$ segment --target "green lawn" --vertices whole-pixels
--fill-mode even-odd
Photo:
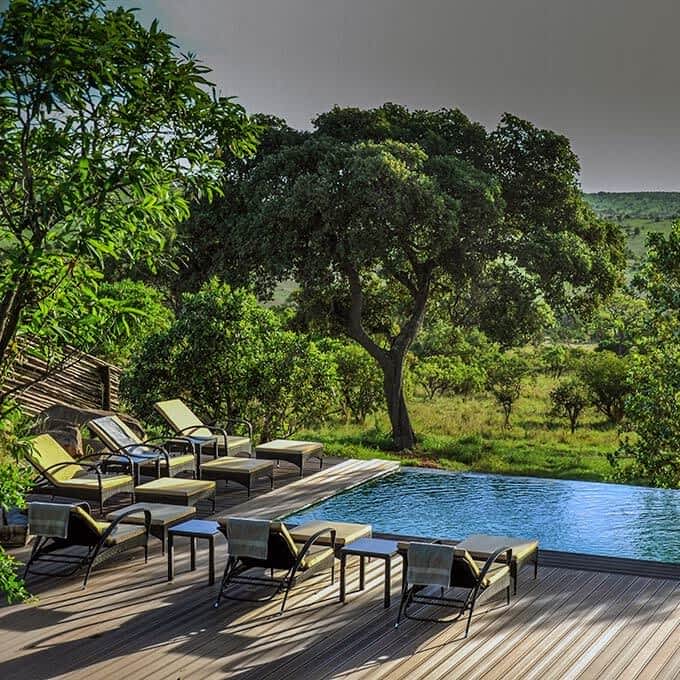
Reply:
[[[566,421],[549,416],[549,393],[555,381],[549,377],[540,376],[527,385],[524,396],[516,403],[509,430],[504,428],[500,409],[492,399],[482,395],[468,398],[444,397],[429,401],[417,396],[410,398],[410,410],[415,430],[419,436],[418,449],[405,457],[390,451],[388,419],[383,415],[371,418],[363,425],[333,424],[299,434],[322,440],[329,454],[345,457],[364,458],[380,457],[398,460],[407,465],[422,465],[448,469],[587,480],[608,481],[611,470],[605,454],[618,448],[617,430],[591,408],[586,412],[577,431],[571,436]]]

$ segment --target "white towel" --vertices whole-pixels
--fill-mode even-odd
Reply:
[[[67,538],[68,534],[68,528],[72,506],[68,504],[63,504],[36,502],[32,502],[28,504],[28,519],[29,533],[34,535],[53,538]]]
[[[414,585],[436,585],[449,587],[451,583],[451,577],[454,555],[454,548],[450,546],[432,543],[409,543],[407,558],[407,583]]]
[[[228,517],[227,522],[227,534],[229,554],[236,557],[246,557],[263,560],[267,558],[270,529],[270,521],[266,520],[234,517]]]

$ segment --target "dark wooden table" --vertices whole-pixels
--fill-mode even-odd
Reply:
[[[344,603],[346,595],[346,557],[352,555],[360,557],[359,590],[363,590],[365,585],[365,558],[381,558],[385,564],[384,589],[384,607],[389,609],[391,598],[391,570],[392,558],[398,554],[398,546],[396,541],[372,538],[362,538],[345,546],[340,549],[341,568],[340,573],[340,602]]]
[[[191,571],[196,570],[196,538],[202,538],[207,539],[209,543],[209,584],[212,585],[215,581],[215,555],[214,540],[217,535],[222,533],[218,522],[214,521],[193,519],[176,525],[169,528],[167,533],[168,537],[168,581],[173,580],[174,576],[174,537],[179,536],[190,537],[191,559]]]

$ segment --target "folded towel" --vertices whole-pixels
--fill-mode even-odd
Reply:
[[[407,558],[408,567],[407,572],[407,582],[413,585],[437,585],[446,587],[450,586],[454,554],[454,550],[452,546],[430,543],[409,543]]]
[[[270,530],[270,520],[265,520],[234,517],[228,517],[227,522],[227,528],[228,550],[230,555],[240,557],[247,557],[255,559],[266,559],[268,554],[268,545]]]
[[[32,502],[28,504],[28,520],[29,532],[34,535],[53,538],[67,538],[70,515],[72,507],[70,504],[63,504],[36,502]]]

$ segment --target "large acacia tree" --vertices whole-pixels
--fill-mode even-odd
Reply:
[[[582,199],[577,180],[579,166],[566,138],[506,114],[491,134],[456,110],[412,111],[390,104],[374,110],[335,109],[316,118],[313,133],[298,133],[273,120],[257,156],[248,164],[233,167],[227,177],[224,202],[197,207],[186,226],[189,273],[218,272],[234,282],[250,278],[266,287],[276,280],[294,278],[300,286],[299,305],[306,316],[357,341],[382,368],[386,401],[396,448],[412,448],[415,440],[403,395],[404,359],[422,324],[429,300],[441,293],[467,295],[474,283],[495,278],[493,302],[497,309],[504,290],[503,277],[525,280],[521,294],[556,308],[590,307],[615,287],[622,256],[622,240],[617,228],[598,220]],[[517,285],[508,286],[508,305],[516,304]]]
[[[92,349],[98,337],[115,318],[130,311],[112,295],[102,304],[99,286],[107,260],[151,261],[178,222],[187,216],[189,200],[220,190],[223,158],[248,152],[255,146],[255,129],[242,108],[232,101],[213,94],[206,76],[209,70],[193,57],[180,55],[172,37],[160,30],[155,21],[145,29],[132,11],[111,8],[99,0],[13,0],[0,18],[0,381],[25,343],[52,348],[68,344]]]

